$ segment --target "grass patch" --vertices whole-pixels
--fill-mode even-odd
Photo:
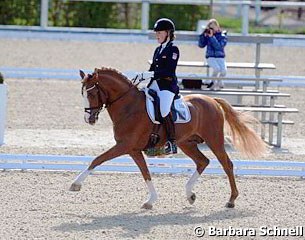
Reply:
[[[268,34],[305,34],[305,27],[293,28],[288,28],[282,27],[282,28],[271,26],[273,27],[260,26],[256,26],[254,22],[250,22],[249,27],[249,33]],[[242,20],[233,18],[217,17],[217,19],[222,29],[232,33],[241,33],[242,31]]]
[[[217,19],[220,25],[223,30],[227,30],[229,32],[233,32],[237,33],[241,32],[242,28],[242,20],[240,19],[236,19],[221,17],[217,17]]]

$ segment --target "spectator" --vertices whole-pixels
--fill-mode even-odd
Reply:
[[[218,22],[216,19],[210,19],[205,29],[201,35],[200,33],[198,45],[201,48],[207,47],[206,49],[206,53],[205,57],[208,64],[213,70],[212,77],[225,77],[227,70],[225,59],[225,53],[224,49],[227,43],[227,36],[226,31],[222,31]],[[224,87],[223,80],[217,80],[216,82],[212,80],[207,86],[212,90],[218,90]]]

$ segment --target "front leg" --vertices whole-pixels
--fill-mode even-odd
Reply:
[[[149,191],[149,196],[142,206],[142,208],[147,209],[152,209],[153,204],[157,199],[157,193],[151,180],[151,176],[149,171],[144,157],[141,151],[135,151],[131,153],[130,154],[130,155],[133,159],[139,168],[146,183]]]
[[[94,159],[91,163],[88,168],[79,174],[72,184],[70,188],[70,191],[80,191],[82,184],[89,174],[93,171],[96,166],[100,165],[104,162],[110,160],[114,158],[122,155],[126,153],[126,147],[122,144],[117,144],[104,153]]]

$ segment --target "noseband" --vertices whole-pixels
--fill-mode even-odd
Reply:
[[[89,114],[90,115],[91,115],[91,111],[96,110],[97,110],[95,114],[96,114],[97,117],[102,110],[103,108],[103,101],[101,105],[101,106],[94,107],[84,108],[85,112]],[[98,90],[98,100],[100,101],[101,98],[100,93],[101,95],[100,90],[97,83],[95,84],[91,87],[87,89],[82,88],[82,94],[83,96],[83,91],[86,91],[87,93],[94,89],[96,86]]]

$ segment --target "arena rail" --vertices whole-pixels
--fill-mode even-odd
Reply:
[[[204,5],[208,6],[212,3],[215,5],[233,5],[242,7],[242,31],[243,35],[247,35],[249,31],[249,10],[251,5],[251,1],[246,0],[236,1],[223,1],[211,2],[210,0],[71,0],[69,1],[98,2],[104,2],[127,3],[137,3],[141,4],[141,28],[145,33],[149,28],[150,4],[176,4],[181,5],[179,4],[188,5]],[[40,17],[40,24],[41,28],[48,28],[48,23],[49,1],[51,0],[41,0]]]
[[[49,155],[12,154],[0,154],[0,169],[7,170],[45,170],[68,171],[79,171],[85,169],[86,167],[94,158],[93,156]],[[297,177],[305,178],[305,162],[274,161],[256,160],[234,160],[235,174],[246,176],[250,175],[269,176],[274,176]],[[189,174],[193,172],[195,168],[195,166],[191,159],[184,158],[148,158],[147,161],[149,168],[152,173],[163,174]],[[139,172],[138,168],[131,158],[127,157],[120,157],[112,160],[99,167],[96,168],[96,171],[105,172]],[[211,160],[210,164],[205,171],[206,174],[223,175],[224,172],[217,160]]]
[[[92,2],[104,2],[127,3],[137,3],[141,4],[141,27],[142,31],[147,31],[149,28],[150,4],[172,4],[197,5],[201,5],[212,6],[212,10],[214,6],[236,6],[241,9],[242,25],[242,34],[246,36],[249,32],[249,17],[250,5],[255,7],[256,22],[258,22],[261,9],[261,7],[275,7],[279,8],[304,7],[305,3],[304,2],[292,1],[288,2],[288,1],[283,2],[275,1],[265,1],[257,0],[253,1],[247,0],[220,0],[216,1],[206,0],[68,0],[71,2],[75,1]],[[40,9],[40,28],[48,28],[48,17],[49,9],[50,3],[49,5],[50,0],[41,0]]]
[[[6,78],[15,79],[40,79],[42,80],[47,79],[70,80],[79,80],[79,69],[74,68],[74,69],[45,68],[31,67],[27,68],[23,67],[10,67],[0,66],[0,70]],[[283,81],[270,81],[270,85],[277,87],[281,86],[290,87],[294,86],[299,87],[305,87],[305,80],[304,76],[280,76]],[[127,71],[122,73],[126,75],[126,76],[130,75],[134,75],[137,71]],[[191,76],[197,76],[194,74],[183,74],[183,77],[191,78]],[[84,71],[89,73],[93,71],[93,69],[84,69]],[[270,76],[270,78],[274,78],[279,76],[274,77]]]

